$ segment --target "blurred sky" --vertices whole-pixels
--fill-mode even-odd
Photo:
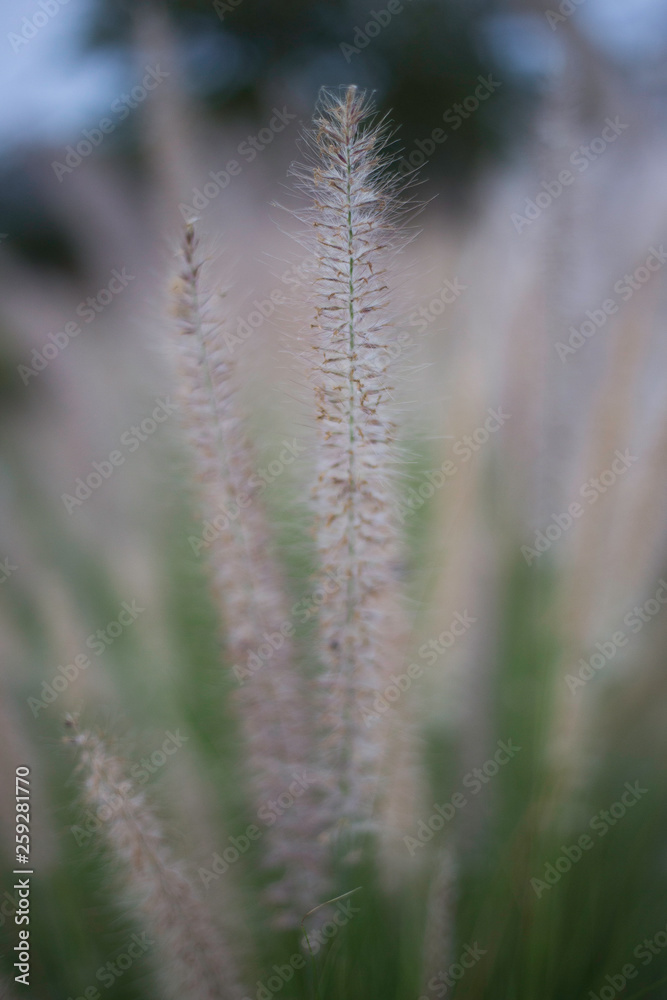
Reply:
[[[79,130],[104,115],[115,97],[134,83],[132,66],[126,54],[117,49],[86,49],[87,28],[95,10],[96,0],[70,0],[61,7],[56,0],[44,0],[49,9],[58,9],[27,43],[12,43],[12,33],[19,34],[25,26],[24,18],[44,20],[37,0],[23,0],[19,3],[0,5],[0,31],[5,51],[0,63],[0,91],[5,97],[0,103],[0,144],[5,151],[18,144],[43,141],[57,144],[76,136]],[[637,74],[664,55],[667,24],[667,3],[663,0],[583,0],[574,14],[583,33],[624,68]],[[550,62],[549,52],[560,26],[553,33],[542,15],[498,14],[489,19],[488,30],[500,57],[511,61],[516,69],[530,72],[531,65]],[[518,17],[525,27],[535,29],[516,31]],[[550,7],[556,11],[561,0],[554,0]]]

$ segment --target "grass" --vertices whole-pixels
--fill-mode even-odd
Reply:
[[[450,834],[460,848],[453,962],[466,944],[478,943],[486,953],[445,995],[465,1000],[590,1000],[630,962],[638,972],[617,995],[625,999],[667,997],[667,947],[644,964],[633,952],[666,926],[664,840],[667,806],[663,766],[651,736],[638,724],[622,733],[604,730],[605,704],[599,708],[601,737],[591,783],[565,804],[556,829],[544,828],[540,808],[549,789],[543,742],[548,731],[551,686],[558,647],[549,612],[557,580],[548,563],[529,569],[518,559],[505,572],[500,653],[491,741],[510,738],[523,749],[484,789],[483,817],[473,842],[466,842],[466,828],[456,821],[424,848],[409,884],[388,896],[376,869],[341,865],[336,882],[340,893],[361,886],[351,899],[357,912],[281,987],[280,996],[304,1000],[378,997],[411,1000],[442,995],[433,989],[422,995],[420,977],[426,897],[436,851]],[[109,1000],[137,1000],[146,996],[150,955],[138,960],[107,988],[96,980],[96,972],[121,951],[136,929],[131,915],[110,901],[108,864],[94,835],[88,847],[78,847],[69,829],[80,817],[70,753],[61,743],[61,706],[56,703],[37,723],[21,700],[35,684],[26,678],[14,694],[23,727],[34,744],[35,768],[46,791],[40,808],[54,838],[50,861],[37,867],[32,900],[33,996],[44,998],[80,997],[95,982]],[[188,555],[189,508],[185,496],[175,502],[163,535],[164,597],[178,669],[157,701],[147,685],[128,683],[127,662],[143,655],[141,640],[129,637],[102,665],[123,687],[125,726],[139,734],[147,748],[169,727],[181,726],[216,798],[211,810],[225,834],[239,834],[254,817],[242,787],[237,728],[228,702],[232,684],[219,672],[217,628],[202,565]],[[264,881],[259,851],[251,851],[223,877],[246,886],[231,922],[251,931],[257,956],[244,970],[251,997],[269,980],[274,964],[282,968],[292,955],[304,955],[297,933],[273,933],[249,900]],[[591,817],[617,799],[625,783],[640,780],[650,792],[554,885],[537,898],[529,883],[588,827]],[[87,555],[70,548],[62,581],[94,620],[106,620],[117,606],[113,590],[101,567],[92,568]],[[428,802],[444,802],[460,784],[460,765],[453,733],[437,727],[425,734],[430,788]],[[25,594],[14,604],[15,622],[35,658],[33,679],[45,661],[46,638],[38,610]],[[172,801],[167,811],[172,835],[187,849],[192,847],[186,818]],[[175,794],[163,772],[148,786],[155,797]],[[414,536],[427,531],[429,512],[427,504],[414,515]],[[12,886],[11,861],[4,854],[3,886]],[[40,529],[44,537],[57,529],[47,518]],[[11,940],[12,924],[7,920],[3,931]],[[219,885],[215,882],[207,895],[214,899]]]

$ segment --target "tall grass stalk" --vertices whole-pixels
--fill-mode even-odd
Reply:
[[[323,669],[319,702],[324,733],[325,763],[334,776],[327,799],[330,823],[341,819],[359,830],[369,828],[381,789],[380,779],[388,729],[381,724],[373,703],[401,659],[405,630],[399,569],[401,543],[393,484],[397,461],[390,348],[394,331],[391,285],[392,264],[409,237],[398,226],[408,206],[401,196],[401,184],[389,171],[387,125],[368,123],[374,109],[364,94],[352,86],[341,91],[322,92],[312,131],[306,134],[309,162],[291,167],[296,189],[306,202],[293,213],[305,227],[296,237],[315,263],[308,296],[313,318],[301,352],[314,391],[318,437],[318,454],[314,493],[319,570],[323,578],[334,575],[343,583],[320,611],[318,656]]]
[[[199,472],[204,512],[216,527],[208,556],[225,632],[224,639],[236,674],[243,681],[237,697],[246,742],[247,766],[258,808],[288,792],[290,785],[310,767],[310,729],[304,679],[299,675],[292,639],[281,630],[290,619],[284,579],[271,553],[271,535],[258,494],[257,467],[238,402],[235,364],[222,339],[222,325],[212,311],[210,297],[201,278],[204,262],[193,224],[186,225],[182,249],[182,265],[176,289],[181,402]],[[295,927],[303,914],[325,891],[326,879],[321,847],[315,835],[315,812],[310,801],[314,777],[306,775],[308,787],[289,809],[283,811],[269,833],[266,865],[283,873],[272,885],[272,901],[284,909],[284,922]],[[252,672],[246,664],[258,661],[257,651],[273,634],[282,640],[267,663]]]
[[[83,797],[86,805],[103,819],[101,831],[117,869],[120,885],[126,899],[138,912],[140,919],[156,949],[155,963],[161,977],[163,989],[171,996],[193,1000],[231,1000],[240,996],[232,955],[197,895],[182,866],[174,861],[167,846],[159,823],[146,801],[144,794],[136,789],[125,773],[121,760],[110,751],[104,741],[90,731],[77,731],[75,723],[69,722],[74,734],[69,738],[79,751],[79,766],[83,776]]]

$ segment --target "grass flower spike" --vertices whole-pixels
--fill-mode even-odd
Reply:
[[[126,776],[120,759],[110,752],[103,741],[91,732],[75,732],[71,740],[79,749],[85,803],[98,815],[106,817],[101,827],[111,857],[117,863],[124,895],[136,907],[150,939],[154,941],[163,984],[169,995],[187,1000],[231,1000],[240,996],[231,955],[181,867],[172,858],[163,838],[159,824],[145,800],[144,794],[136,790]]]
[[[308,788],[315,785],[309,754],[309,721],[303,680],[298,674],[293,643],[287,635],[268,663],[253,673],[246,666],[250,657],[266,640],[266,635],[278,634],[290,615],[281,573],[271,554],[271,535],[258,495],[257,467],[237,400],[235,362],[222,339],[222,325],[211,315],[210,300],[201,283],[203,262],[193,225],[187,225],[182,250],[182,267],[177,286],[176,313],[179,329],[180,397],[201,479],[204,514],[218,526],[209,555],[216,593],[225,627],[225,642],[241,686],[237,695],[247,748],[247,765],[253,787],[256,807],[285,794],[291,784],[308,770]],[[283,813],[267,837],[267,866],[284,870],[283,879],[272,884],[272,899],[284,908],[283,920],[294,927],[325,890],[321,859],[322,849],[316,839],[309,790]],[[219,516],[235,509],[239,517]]]
[[[401,182],[387,171],[391,158],[386,151],[388,133],[385,124],[368,125],[373,107],[354,86],[339,92],[323,92],[312,131],[307,138],[311,162],[290,168],[298,189],[308,202],[293,213],[307,227],[296,238],[314,260],[311,304],[315,314],[303,354],[315,392],[319,438],[319,454],[315,490],[317,543],[322,577],[334,575],[344,583],[320,611],[320,659],[324,669],[322,707],[328,763],[339,779],[329,799],[331,819],[341,818],[365,828],[377,798],[387,730],[374,710],[375,698],[386,686],[401,651],[403,613],[398,575],[400,544],[392,479],[396,468],[396,431],[393,419],[391,349],[394,326],[390,288],[392,263],[409,238],[398,227],[410,205],[401,196]]]

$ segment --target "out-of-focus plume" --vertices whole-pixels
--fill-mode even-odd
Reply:
[[[440,977],[450,964],[454,943],[454,901],[456,878],[456,868],[452,845],[448,845],[438,853],[435,872],[428,901],[427,920],[425,931],[422,980],[424,993],[428,992],[427,984],[435,977]]]
[[[79,750],[84,802],[104,819],[102,829],[107,846],[119,869],[120,881],[126,897],[135,907],[159,954],[158,964],[164,987],[171,996],[196,1000],[226,1000],[240,996],[231,953],[222,936],[213,924],[181,866],[173,860],[158,822],[145,799],[125,774],[121,760],[110,751],[103,740],[88,730],[79,732],[73,719],[67,719],[73,734],[70,740]]]
[[[210,299],[201,284],[203,262],[193,224],[187,224],[182,251],[182,265],[175,291],[175,308],[179,330],[180,398],[198,463],[204,510],[213,528],[209,554],[215,589],[225,627],[225,640],[240,687],[238,700],[247,744],[247,761],[258,806],[290,793],[290,786],[300,780],[299,795],[270,830],[267,865],[284,870],[284,877],[272,885],[272,901],[285,908],[281,916],[288,925],[297,926],[305,911],[325,895],[322,846],[316,835],[316,810],[311,803],[311,790],[317,783],[309,768],[309,725],[304,678],[299,675],[289,626],[290,620],[281,573],[271,554],[271,538],[259,497],[262,485],[255,474],[256,466],[236,394],[235,364],[225,346],[221,326],[211,314]],[[257,652],[272,637],[270,662],[263,662]]]

